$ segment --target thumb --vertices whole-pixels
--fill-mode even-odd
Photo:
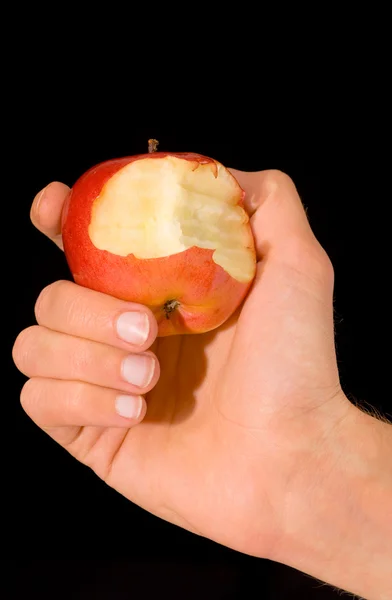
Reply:
[[[289,176],[279,170],[269,170],[257,172],[246,172],[230,169],[230,170],[245,192],[245,207],[251,219],[251,224],[255,240],[257,257],[258,261],[271,252],[282,260],[289,261],[296,258],[292,255],[292,240],[312,245],[315,249],[320,250],[319,244],[312,231],[304,208],[294,183]]]
[[[268,289],[270,297],[273,289],[280,293],[288,282],[287,274],[296,280],[296,284],[307,288],[324,301],[332,299],[334,279],[333,267],[327,254],[312,231],[306,212],[294,183],[289,176],[280,171],[274,170],[247,173],[240,171],[230,170],[245,192],[244,206],[249,215],[256,248],[257,268],[254,290],[265,296]]]
[[[299,331],[305,333],[310,329],[322,331],[324,338],[330,340],[331,354],[333,345],[333,301],[334,273],[332,263],[311,229],[305,210],[295,185],[289,176],[279,171],[271,170],[251,173],[231,171],[245,192],[244,204],[249,216],[256,247],[257,269],[254,284],[241,312],[240,326],[237,332],[237,346],[239,352],[251,347],[251,338],[255,338],[256,346],[260,339],[268,339],[273,343],[277,342],[279,329],[283,344],[289,346],[293,343],[294,335],[292,330],[293,322],[300,323]]]
[[[37,194],[31,206],[30,217],[33,224],[36,228],[50,239],[61,249],[63,249],[61,233],[61,215],[63,206],[66,198],[71,188],[60,182],[52,182]]]
[[[259,398],[269,410],[274,411],[276,406],[287,408],[295,396],[305,406],[308,397],[310,403],[336,391],[339,381],[335,351],[333,319],[333,268],[328,256],[314,235],[295,185],[287,175],[278,171],[247,173],[231,171],[245,192],[245,202],[255,240],[258,265],[254,283],[241,311],[228,365],[228,390],[235,390],[238,384],[235,378],[241,376],[241,382],[248,381],[250,391],[257,390],[261,393],[254,396],[257,402],[251,402],[251,394],[244,406],[235,394],[228,392],[224,395],[225,409],[230,408],[230,418],[243,423],[261,423],[264,418]]]
[[[244,206],[250,217],[250,222],[255,242],[257,262],[257,271],[253,289],[253,298],[257,306],[260,301],[260,294],[271,302],[282,301],[284,293],[290,283],[291,287],[302,288],[332,305],[332,298],[334,279],[333,267],[327,254],[312,231],[306,212],[294,183],[289,176],[280,171],[274,170],[255,172],[246,172],[230,170],[245,192]],[[247,305],[253,303],[247,301]]]

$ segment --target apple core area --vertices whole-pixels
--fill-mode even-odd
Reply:
[[[235,179],[223,165],[214,161],[204,163],[167,156],[163,158],[145,158],[129,163],[108,180],[93,204],[89,232],[90,239],[96,248],[121,256],[132,254],[138,259],[151,259],[173,255],[194,247],[214,250],[212,260],[237,281],[247,283],[255,276],[255,266],[252,234],[249,227],[249,216],[239,203],[243,193]]]

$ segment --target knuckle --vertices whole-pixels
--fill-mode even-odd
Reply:
[[[318,247],[318,259],[323,270],[328,274],[334,275],[334,267],[331,259],[326,250],[319,244]]]
[[[59,280],[44,288],[37,300],[35,310],[36,319],[41,324],[50,323],[54,319],[49,318],[49,312],[53,316],[61,313],[62,327],[79,333],[84,328],[89,329],[106,326],[110,316],[110,311],[104,310],[100,312],[96,308],[92,310],[91,305],[97,306],[97,298],[92,296],[95,292],[81,287],[72,282],[65,280]],[[103,310],[105,307],[105,300],[111,303],[111,299],[102,294],[101,302]],[[90,301],[93,297],[93,303]]]
[[[15,364],[20,371],[24,373],[28,371],[34,356],[36,353],[37,343],[37,339],[40,328],[38,325],[33,325],[22,331],[16,338],[12,351],[12,357]]]
[[[23,409],[29,416],[33,416],[37,411],[37,407],[39,403],[40,399],[42,386],[40,380],[33,378],[27,380],[22,388],[20,395],[20,402]]]
[[[312,266],[314,271],[318,272],[324,279],[329,278],[327,279],[333,278],[334,274],[334,270],[332,262],[328,254],[318,240],[313,236],[311,240],[303,244],[304,245],[303,254],[307,253],[307,255],[309,258],[310,265]]]
[[[266,195],[274,194],[279,190],[284,189],[288,189],[292,190],[296,189],[293,181],[291,177],[284,172],[280,170],[276,169],[272,169],[264,172],[263,183]]]
[[[80,345],[74,352],[69,355],[69,367],[74,377],[83,377],[86,373],[95,372],[96,370],[95,364],[97,364],[94,359],[94,353],[91,349],[89,345]]]
[[[66,391],[64,401],[64,405],[66,408],[66,412],[69,417],[74,417],[79,416],[83,409],[86,403],[87,390],[88,386],[83,382],[75,381],[68,385]]]
[[[333,286],[334,282],[335,275],[334,266],[331,259],[328,254],[320,244],[318,254],[319,254],[318,259],[320,266],[320,268],[327,283],[331,286]]]
[[[330,287],[334,281],[334,270],[332,262],[328,254],[318,241],[314,237],[307,239],[296,236],[287,241],[287,250],[290,262],[298,271],[302,271],[312,278],[316,281],[323,283]]]
[[[34,310],[36,319],[38,323],[44,322],[46,313],[51,306],[58,301],[58,296],[63,293],[66,288],[70,285],[70,282],[63,280],[59,280],[52,283],[45,287],[40,293],[36,301]]]
[[[96,315],[94,310],[91,310],[91,306],[86,297],[85,290],[80,288],[75,288],[75,293],[70,294],[65,298],[63,310],[65,321],[72,330],[87,330],[96,326]]]

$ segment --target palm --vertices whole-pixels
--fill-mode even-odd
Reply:
[[[313,319],[318,319],[313,287],[305,274],[289,268],[285,274],[285,285],[282,289],[283,264],[280,270],[267,264],[259,267],[256,283],[242,310],[217,330],[204,335],[158,338],[155,348],[161,367],[161,378],[147,398],[148,414],[139,427],[129,430],[85,428],[70,451],[89,465],[110,485],[135,502],[167,519],[194,530],[200,529],[215,538],[222,539],[223,531],[211,532],[211,517],[218,501],[223,512],[233,511],[234,492],[240,485],[251,506],[254,491],[244,486],[245,474],[253,469],[260,470],[260,464],[270,462],[274,445],[283,443],[289,445],[293,417],[312,408],[315,401],[319,402],[321,388],[326,399],[332,398],[340,386],[335,368],[325,372],[326,356],[315,350],[307,339],[306,346],[297,343],[295,336],[305,326],[311,329]],[[273,527],[273,515],[270,508],[264,512],[263,528]],[[257,478],[267,488],[270,467],[264,467],[264,478]],[[325,381],[320,381],[319,362],[324,364]],[[309,421],[305,419],[301,423],[310,440]],[[315,330],[314,342],[317,346],[320,323]],[[234,452],[237,445],[243,449],[240,457]],[[253,402],[254,391],[263,402]],[[318,380],[308,389],[315,372]],[[303,308],[295,313],[296,301]],[[327,314],[325,330],[330,326]],[[305,389],[301,380],[308,382]],[[255,313],[258,317],[255,331]],[[326,353],[332,351],[327,344]],[[315,438],[321,433],[316,429]]]

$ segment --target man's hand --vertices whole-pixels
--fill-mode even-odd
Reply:
[[[322,579],[358,593],[352,580],[339,575],[339,570],[321,568],[324,558],[318,531],[313,530],[328,508],[311,504],[332,502],[329,493],[335,483],[333,471],[343,472],[345,467],[336,467],[342,448],[347,449],[354,422],[362,423],[362,414],[351,405],[341,390],[335,354],[333,316],[333,271],[330,261],[313,234],[293,182],[281,172],[248,173],[233,171],[246,193],[246,202],[256,243],[258,262],[256,280],[242,308],[218,330],[209,333],[156,339],[157,328],[153,317],[146,307],[124,302],[61,280],[42,291],[35,308],[38,325],[25,330],[16,338],[13,355],[17,367],[29,378],[21,393],[22,406],[32,419],[79,460],[92,468],[106,483],[137,504],[163,518],[240,551],[288,563]],[[32,205],[31,218],[36,227],[61,247],[60,211],[68,188],[53,182]],[[335,538],[328,540],[327,555],[338,548],[345,523],[336,526]],[[351,512],[342,508],[337,517],[344,520]],[[349,483],[342,481],[341,493],[346,494]]]

